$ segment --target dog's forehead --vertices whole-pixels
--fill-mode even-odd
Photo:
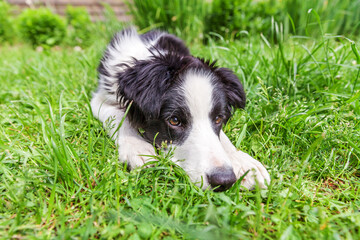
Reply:
[[[183,75],[184,84],[182,88],[184,95],[185,100],[188,107],[192,116],[196,118],[197,117],[201,117],[208,116],[212,108],[213,104],[212,98],[214,89],[213,83],[213,75],[209,72],[202,71],[196,70],[190,70]]]

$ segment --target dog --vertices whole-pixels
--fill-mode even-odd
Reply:
[[[156,29],[141,35],[133,28],[128,28],[116,34],[107,47],[98,67],[98,88],[93,94],[91,105],[93,115],[101,121],[116,144],[118,148],[120,162],[127,163],[128,168],[132,169],[142,166],[156,154],[154,146],[159,147],[165,142],[173,151],[172,161],[185,170],[192,182],[205,189],[209,187],[217,191],[224,191],[231,187],[239,178],[243,178],[241,183],[245,188],[252,189],[258,183],[261,188],[266,188],[266,183],[270,183],[269,173],[261,163],[245,153],[237,150],[222,130],[222,126],[228,121],[234,109],[245,107],[246,97],[243,87],[238,78],[230,69],[217,67],[213,62],[192,56],[182,40],[173,35]]]

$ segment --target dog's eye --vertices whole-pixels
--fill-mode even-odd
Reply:
[[[168,121],[170,125],[175,126],[180,126],[181,124],[180,120],[175,116],[174,116],[172,117],[168,120]]]
[[[220,115],[218,115],[217,117],[216,115],[215,122],[217,124],[218,124],[222,123],[223,119],[224,118]]]

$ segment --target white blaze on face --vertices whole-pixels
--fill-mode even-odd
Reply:
[[[197,182],[203,180],[204,187],[208,186],[206,175],[210,173],[213,169],[221,167],[231,167],[230,161],[220,142],[219,138],[213,128],[212,119],[210,119],[210,114],[213,107],[213,101],[212,99],[214,88],[211,82],[213,77],[210,73],[205,73],[201,71],[190,71],[183,76],[184,80],[184,84],[182,88],[186,103],[190,111],[191,119],[190,118],[191,128],[188,138],[179,146],[177,146],[174,154],[176,159],[183,160],[177,163],[188,173],[192,181]]]
[[[209,114],[212,108],[212,101],[213,87],[211,81],[212,75],[200,72],[188,72],[185,77],[184,81],[185,80],[183,88],[187,105],[189,108],[192,117],[194,121],[199,120],[203,120],[209,123]]]

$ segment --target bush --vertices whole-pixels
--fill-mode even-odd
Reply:
[[[0,42],[8,41],[12,40],[14,30],[12,26],[12,22],[10,16],[10,6],[9,4],[5,2],[0,0]]]
[[[48,9],[44,8],[37,9],[28,9],[23,11],[18,20],[19,22],[19,30],[24,40],[28,41],[34,46],[42,45],[49,46],[53,46],[61,43],[66,35],[66,26],[62,18],[57,15],[53,13]]]
[[[92,28],[93,24],[91,20],[90,16],[86,8],[68,6],[66,10],[66,15],[68,26],[68,44],[74,46],[78,45],[81,46],[87,46],[91,44],[92,34]]]

